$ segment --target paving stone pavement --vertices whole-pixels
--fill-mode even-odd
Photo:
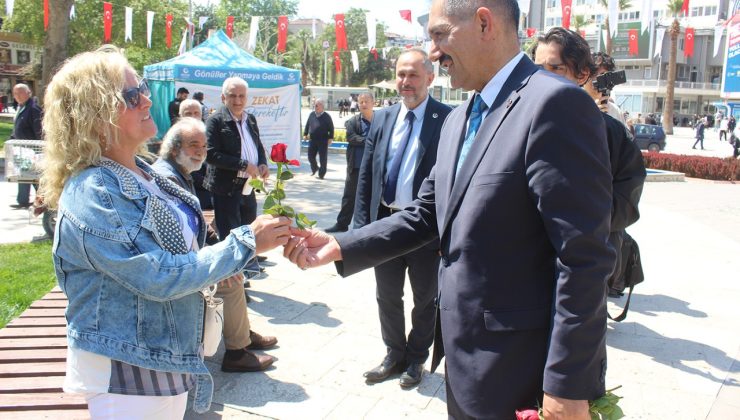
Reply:
[[[740,185],[690,179],[682,183],[646,183],[641,204],[641,220],[628,230],[640,244],[646,280],[635,289],[628,318],[622,323],[609,322],[607,338],[609,363],[607,387],[620,385],[621,405],[628,419],[740,419],[740,292],[737,267],[740,254]],[[237,419],[446,419],[444,370],[429,375],[428,369],[420,387],[409,390],[400,389],[396,378],[380,384],[366,385],[361,373],[377,365],[385,354],[379,331],[372,269],[342,280],[331,265],[304,272],[290,265],[277,250],[269,252],[268,279],[251,281],[249,312],[254,331],[279,337],[279,347],[266,352],[279,360],[266,372],[237,374],[220,372],[221,352],[207,360],[216,384],[212,411],[204,416],[188,411],[186,419],[232,418]],[[294,180],[288,181],[286,203],[316,219],[322,229],[334,224],[344,180],[344,155],[330,155],[326,180],[311,177],[307,165],[300,167]],[[0,182],[0,242],[19,242],[44,233],[35,219],[29,226],[26,212],[6,209],[15,198],[15,185]],[[674,151],[684,151],[689,135],[669,139]],[[625,300],[609,300],[610,311],[617,312]],[[409,313],[411,292],[407,286],[404,299]]]

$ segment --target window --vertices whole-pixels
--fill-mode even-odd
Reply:
[[[702,7],[692,7],[690,10],[690,16],[694,17],[699,16],[701,16]]]
[[[557,6],[558,0],[548,0],[547,3],[547,7],[549,8],[553,8]]]
[[[16,51],[17,55],[17,59],[16,61],[18,65],[28,64],[30,61],[30,51],[24,50],[18,50]]]
[[[645,80],[649,80],[653,78],[653,71],[652,73],[653,68],[651,67],[645,67],[645,74],[644,72],[643,77]]]
[[[712,16],[717,14],[717,6],[705,6],[704,9],[704,15],[707,16]]]

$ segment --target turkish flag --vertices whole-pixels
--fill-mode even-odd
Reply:
[[[638,30],[636,29],[629,29],[628,33],[629,45],[629,55],[633,55],[637,56],[639,52],[638,39]]]
[[[689,14],[689,0],[683,0],[682,8],[681,10],[684,14],[686,16],[690,15]]]
[[[565,29],[569,29],[571,18],[572,4],[572,0],[561,0],[562,16],[562,25]]]
[[[370,52],[373,56],[375,61],[379,60],[378,59],[378,53],[376,48],[372,48],[370,51]]]
[[[536,33],[537,29],[532,27],[527,27],[526,30],[527,38],[529,38],[533,37]]]
[[[46,31],[48,30],[49,22],[49,0],[44,0],[43,4],[43,8],[44,16],[43,15],[44,23],[44,30]]]
[[[344,14],[334,14],[335,22],[336,46],[339,51],[348,49],[346,36],[345,29],[345,21]]]
[[[112,4],[108,2],[104,2],[104,17],[103,21],[104,25],[104,42],[111,42],[112,17]]]
[[[288,20],[287,16],[279,16],[278,21],[278,39],[277,48],[278,52],[285,52],[286,48],[287,36],[288,32],[287,27],[288,29]]]
[[[334,51],[334,59],[336,72],[339,73],[341,72],[341,65],[340,52],[338,51]]]
[[[685,32],[684,49],[684,55],[687,57],[692,57],[694,52],[694,41],[695,33],[694,28],[686,28]]]
[[[226,33],[229,38],[233,37],[234,17],[232,16],[227,16],[226,23]]]
[[[411,10],[399,10],[399,11],[401,18],[409,22],[409,23],[413,23],[412,22]]]
[[[172,42],[172,33],[173,15],[171,14],[167,14],[166,17],[166,23],[165,27],[166,31],[166,40],[165,38],[167,48],[171,48]]]

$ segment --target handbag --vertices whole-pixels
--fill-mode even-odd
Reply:
[[[201,292],[204,299],[205,308],[204,315],[203,340],[203,346],[204,356],[209,357],[213,356],[217,351],[222,338],[223,324],[223,299],[215,297],[217,289],[217,285],[205,288]]]

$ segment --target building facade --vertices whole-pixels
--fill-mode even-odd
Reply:
[[[617,35],[612,38],[613,52],[618,69],[626,71],[628,83],[615,87],[612,94],[617,104],[631,114],[662,113],[665,106],[669,56],[671,45],[669,30],[674,18],[667,9],[668,0],[631,0],[629,8],[620,11],[617,28]],[[715,112],[714,104],[720,101],[720,86],[726,49],[726,30],[721,33],[718,52],[714,54],[715,36],[715,27],[727,19],[730,0],[691,0],[688,17],[680,17],[681,33],[678,37],[675,87],[673,109],[679,125],[688,125],[696,114],[706,114]],[[571,30],[576,16],[581,16],[587,24],[577,29],[582,32],[594,51],[605,51],[605,27],[608,11],[599,0],[573,0]],[[543,26],[536,28],[545,32],[555,26],[562,26],[562,14],[560,0],[531,0],[531,16],[542,16]],[[694,55],[686,58],[684,40],[686,27],[695,28]],[[652,3],[652,15],[648,28],[643,31],[641,20],[644,1]],[[629,55],[629,29],[637,29],[639,52],[635,55]],[[666,31],[661,43],[658,34]],[[538,9],[543,7],[545,12],[540,14]],[[531,19],[526,23],[533,24],[535,20]]]
[[[22,35],[18,33],[0,32],[0,98],[5,98],[2,105],[12,104],[12,88],[15,84],[24,83],[28,85],[36,95],[36,81],[29,77],[26,71],[30,65],[40,61],[41,55],[41,51],[31,44],[26,43]]]

